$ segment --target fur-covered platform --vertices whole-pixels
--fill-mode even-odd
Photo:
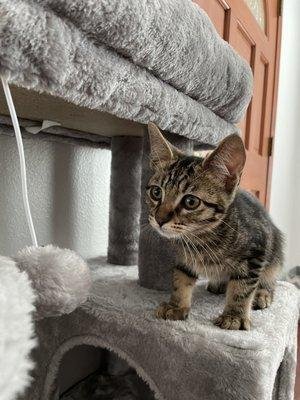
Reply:
[[[56,105],[52,98],[59,98],[78,106],[110,114],[144,124],[155,120],[161,128],[186,137],[214,144],[227,135],[236,131],[235,125],[244,115],[252,95],[252,74],[249,65],[229,46],[219,36],[206,14],[197,6],[190,1],[174,0],[151,1],[147,0],[93,0],[89,1],[81,0],[1,0],[0,49],[0,74],[19,87],[50,96],[46,102],[44,117],[25,105],[35,99],[40,114],[40,101],[35,94],[23,93],[24,99],[18,106],[23,118],[36,120],[49,119],[60,122],[71,128],[69,120],[74,118],[69,106],[59,101]],[[89,114],[77,109],[75,114],[86,115],[85,122],[80,124],[83,130],[89,132]],[[95,132],[107,135],[103,128],[103,115]],[[135,128],[132,124],[124,127],[123,134]],[[61,112],[62,104],[66,112]],[[69,109],[70,118],[66,118]]]
[[[253,326],[251,331],[224,331],[214,326],[211,321],[222,311],[224,296],[213,295],[205,290],[203,282],[199,284],[195,291],[192,312],[188,320],[175,322],[156,320],[153,315],[153,310],[158,303],[167,299],[169,294],[139,287],[138,280],[137,267],[121,267],[102,264],[91,268],[94,282],[90,298],[83,306],[69,315],[41,320],[37,324],[40,346],[34,355],[37,361],[34,384],[23,398],[27,400],[48,399],[58,398],[56,379],[60,363],[65,353],[76,345],[85,344],[110,349],[126,360],[150,386],[158,399],[172,400],[215,399],[262,400],[279,399],[292,400],[296,355],[296,333],[299,311],[299,292],[292,284],[280,282],[276,290],[273,304],[267,311],[253,311]]]

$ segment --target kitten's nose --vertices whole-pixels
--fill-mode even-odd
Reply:
[[[160,212],[162,211],[158,211],[156,214],[155,218],[157,222],[160,227],[171,220],[174,214],[174,212],[173,211],[165,212],[167,211]]]

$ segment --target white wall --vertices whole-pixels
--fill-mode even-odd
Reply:
[[[290,268],[296,265],[300,265],[300,237],[299,233],[300,227],[300,39],[300,1],[298,0],[284,0],[283,16],[282,39],[280,70],[279,89],[276,123],[275,145],[270,210],[274,220],[284,233],[286,237],[286,268]]]
[[[40,244],[52,243],[75,250],[85,257],[90,258],[105,254],[107,246],[108,207],[109,189],[110,163],[110,151],[80,146],[75,146],[67,144],[44,142],[38,140],[24,139],[24,146],[28,172],[29,194],[33,217],[36,228],[38,240]],[[0,135],[0,255],[12,255],[19,249],[30,243],[30,238],[24,215],[20,185],[19,161],[15,139]]]

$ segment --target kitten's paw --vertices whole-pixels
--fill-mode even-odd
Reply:
[[[264,289],[258,289],[256,293],[255,298],[253,304],[253,309],[257,310],[258,309],[263,309],[267,308],[271,305],[272,301],[272,295],[268,290]]]
[[[168,303],[164,302],[155,310],[155,314],[156,318],[160,319],[171,320],[183,320],[187,319],[189,312],[189,308],[180,308],[172,305]]]
[[[170,309],[170,305],[168,303],[164,302],[163,302],[155,309],[154,313],[156,318],[161,319],[165,319],[166,315],[166,312]]]
[[[176,307],[169,309],[166,313],[166,319],[171,320],[186,320],[189,314],[189,309],[187,308],[174,308]]]
[[[218,283],[212,282],[208,282],[207,286],[206,287],[207,291],[208,291],[212,293],[217,295],[221,294],[225,294],[226,292],[227,284],[224,282]]]
[[[250,330],[250,320],[246,318],[244,318],[240,316],[233,315],[221,314],[214,322],[214,324],[218,326],[222,329],[231,330]]]

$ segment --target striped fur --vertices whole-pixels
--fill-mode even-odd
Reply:
[[[205,157],[193,156],[186,156],[165,140],[155,125],[151,124],[149,129],[151,148],[151,161],[153,172],[147,187],[147,201],[149,208],[149,224],[161,234],[176,242],[177,267],[174,272],[173,292],[169,303],[165,303],[156,310],[157,317],[168,319],[186,319],[191,306],[192,289],[199,275],[209,278],[208,290],[214,293],[226,293],[226,304],[223,314],[214,322],[223,329],[249,329],[251,308],[263,309],[271,305],[276,280],[282,264],[282,237],[280,231],[275,227],[265,209],[254,196],[238,187],[245,160],[245,151],[241,138],[236,135],[229,136],[212,152]]]

